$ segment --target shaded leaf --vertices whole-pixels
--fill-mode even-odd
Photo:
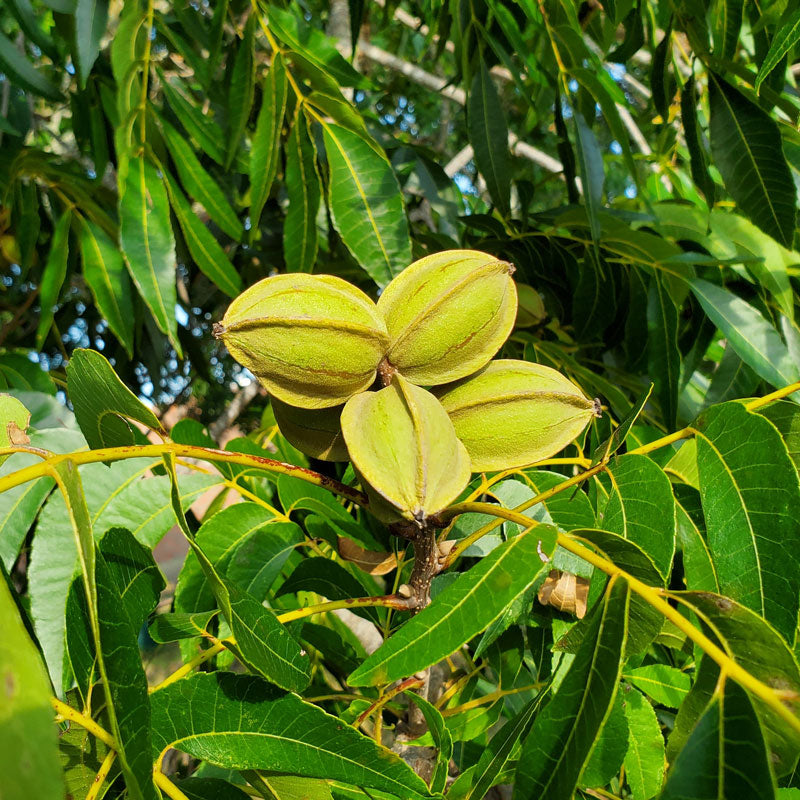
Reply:
[[[72,49],[73,57],[81,88],[85,87],[90,72],[99,54],[101,39],[104,35],[108,19],[108,0],[76,0],[73,18],[74,32],[74,37]]]
[[[481,756],[472,776],[473,781],[469,792],[464,796],[466,800],[478,800],[484,797],[504,768],[518,742],[526,737],[535,716],[547,695],[546,691],[542,691],[500,729],[491,739],[488,747]]]
[[[370,588],[363,584],[343,566],[327,559],[312,558],[301,561],[277,592],[278,596],[301,591],[313,591],[330,600],[337,600],[370,596]],[[352,612],[380,624],[381,619],[377,608],[354,608]]]
[[[727,338],[728,343],[744,362],[762,378],[775,387],[782,387],[800,379],[800,369],[777,332],[753,306],[728,290],[698,278],[693,278],[690,282],[691,290],[708,316]]]
[[[329,203],[334,225],[348,248],[361,266],[380,286],[384,286],[412,261],[408,227],[402,194],[393,170],[386,156],[360,135],[337,124],[323,122],[323,132],[330,171],[329,190]]]
[[[774,629],[756,613],[723,596],[705,592],[686,592],[679,595],[697,612],[707,631],[716,638],[737,663],[754,677],[771,687],[778,688],[786,693],[784,702],[796,715],[800,709],[800,671],[792,651]],[[794,729],[767,704],[755,697],[753,699],[771,751],[770,761],[776,774],[781,776],[791,770],[800,754],[800,734]],[[712,662],[705,686],[709,697],[717,682],[718,668]],[[697,681],[681,709],[685,708],[702,676],[698,675]],[[671,736],[669,757],[671,761],[674,752]],[[703,673],[703,662],[711,660],[705,657],[699,669]]]
[[[366,82],[364,76],[357,72],[338,51],[334,40],[316,28],[302,17],[275,6],[270,6],[268,25],[291,49],[315,65],[340,86],[363,86]]]
[[[54,309],[57,304],[66,275],[69,250],[68,243],[72,214],[70,210],[65,210],[59,218],[55,227],[46,265],[41,279],[40,290],[41,312],[36,334],[36,348],[41,349],[53,323]]]
[[[796,9],[785,21],[773,38],[769,50],[760,65],[753,89],[758,93],[763,82],[778,65],[786,54],[800,41],[800,9]]]
[[[409,692],[408,697],[420,710],[424,718],[437,751],[436,765],[429,782],[430,790],[432,794],[441,793],[444,789],[448,776],[450,760],[453,754],[453,741],[449,730],[439,709],[424,698],[413,692]]]
[[[502,214],[507,215],[510,209],[510,191],[511,187],[510,158],[508,147],[508,131],[504,113],[497,90],[485,62],[481,61],[480,66],[476,71],[472,82],[467,105],[467,127],[470,143],[473,147],[475,162],[486,183],[490,196]]]
[[[289,202],[283,230],[283,248],[287,271],[312,272],[318,249],[316,219],[320,204],[321,188],[316,162],[316,154],[304,116],[297,116],[286,145],[286,162],[285,179]]]
[[[761,229],[785,246],[791,247],[794,232],[796,212],[796,195],[789,168],[783,154],[780,134],[775,123],[770,116],[722,78],[709,71],[710,113],[710,141],[715,164],[723,178],[725,186],[743,212]]]
[[[597,139],[581,113],[575,110],[574,117],[576,132],[576,144],[579,170],[593,242],[598,243],[601,237],[601,225],[598,215],[602,205],[602,199],[605,176],[602,155]]]
[[[168,198],[158,171],[141,155],[125,159],[119,170],[119,183],[120,239],[130,272],[139,292],[151,311],[159,329],[167,335],[180,355],[181,350],[177,338],[177,324],[175,315],[176,295],[176,261],[174,240],[170,223]]]
[[[169,174],[164,173],[164,182],[173,210],[181,228],[189,251],[200,270],[222,291],[231,297],[237,296],[242,288],[241,278],[229,260],[227,255],[209,230],[197,217],[175,181]]]
[[[133,354],[134,316],[131,282],[120,250],[103,229],[87,218],[82,218],[78,230],[78,237],[83,266],[83,275],[91,291],[99,310],[114,334],[120,340],[129,356]]]
[[[662,786],[666,766],[665,745],[658,720],[650,703],[637,691],[627,688],[623,693],[623,707],[630,731],[629,744],[624,761],[627,782],[631,790],[632,800],[648,800],[656,795]]]
[[[775,783],[770,769],[767,750],[758,717],[745,691],[729,678],[721,691],[716,693],[669,772],[661,800],[684,800],[688,798],[714,798],[720,800],[759,800],[775,796]]]
[[[160,614],[155,617],[149,627],[149,632],[152,639],[159,644],[190,638],[194,638],[203,634],[212,618],[216,616],[218,610],[213,610],[195,614],[179,613]]]
[[[254,48],[255,41],[254,37],[257,21],[257,13],[249,16],[245,25],[242,39],[237,48],[233,64],[228,92],[228,138],[224,165],[226,170],[230,168],[237,151],[249,117],[254,95],[255,73]]]
[[[670,708],[679,709],[691,686],[691,680],[690,676],[674,667],[664,664],[654,663],[644,666],[625,670],[622,677],[642,691],[655,702]]]
[[[183,185],[188,193],[203,206],[212,220],[232,239],[239,240],[243,232],[242,224],[218,184],[204,168],[188,143],[169,123],[161,119],[164,135],[164,139]]]
[[[633,454],[615,457],[608,465],[608,476],[601,479],[608,492],[608,499],[598,517],[604,529],[616,533],[632,541],[648,554],[664,580],[668,577],[675,549],[675,508],[671,484],[661,468],[646,456]]]
[[[696,92],[694,77],[690,77],[684,86],[681,93],[681,116],[685,138],[690,157],[690,168],[693,181],[704,196],[709,207],[713,205],[715,197],[715,184],[709,173],[707,156],[702,141],[697,115],[698,100]]]
[[[678,397],[680,384],[681,356],[677,338],[679,310],[670,295],[667,287],[659,274],[655,274],[650,282],[647,304],[647,319],[648,335],[647,346],[649,375],[654,384],[665,422],[669,430],[677,427]]]
[[[263,90],[262,104],[258,116],[251,149],[249,174],[251,187],[250,191],[251,199],[250,206],[251,230],[257,231],[263,207],[269,195],[279,161],[279,147],[281,130],[286,107],[288,85],[285,65],[281,53],[275,53]]]
[[[60,91],[32,65],[23,52],[19,50],[13,42],[0,31],[0,68],[7,75],[9,79],[23,89],[56,102],[62,99]]]
[[[602,787],[610,783],[620,771],[629,746],[630,734],[621,696],[618,690],[609,713],[597,736],[589,757],[581,773],[579,785],[583,787]]]

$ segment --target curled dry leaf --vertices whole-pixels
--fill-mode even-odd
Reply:
[[[590,583],[587,579],[580,577],[568,572],[562,572],[558,570],[551,570],[544,583],[540,588],[537,597],[541,605],[549,605],[560,611],[574,615],[579,619],[584,618],[587,608],[588,594]]]
[[[222,339],[233,357],[252,372],[271,394],[284,402],[301,408],[316,409],[339,405],[355,394],[368,388],[375,379],[376,370],[388,347],[388,334],[380,314],[370,298],[350,283],[334,276],[293,273],[269,277],[248,288],[231,303],[221,324],[215,327],[215,334]]]
[[[342,429],[352,463],[364,480],[370,497],[370,510],[383,521],[392,522],[401,517],[422,523],[426,517],[439,512],[456,499],[468,483],[471,473],[469,457],[462,443],[457,438],[451,422],[441,405],[432,394],[414,385],[398,374],[389,386],[377,392],[368,392],[356,395],[345,406],[341,419]]]
[[[440,391],[439,399],[452,420],[457,435],[468,450],[474,471],[494,471],[518,467],[551,457],[579,435],[597,412],[594,402],[588,399],[575,384],[555,370],[538,364],[514,360],[496,360],[471,377]]]
[[[425,257],[411,264],[389,284],[379,299],[378,306],[384,317],[391,340],[387,358],[390,364],[409,380],[419,385],[438,385],[464,377],[485,365],[501,347],[513,328],[517,310],[517,294],[511,275],[514,266],[489,254],[470,250],[451,250]]]
[[[339,536],[337,542],[338,554],[345,560],[354,563],[363,571],[376,576],[384,575],[398,567],[394,553],[367,550],[361,547],[350,539]]]
[[[30,422],[30,413],[24,405],[18,399],[7,394],[0,394],[0,447],[28,444],[30,440],[25,432]],[[9,456],[0,456],[1,463]]]

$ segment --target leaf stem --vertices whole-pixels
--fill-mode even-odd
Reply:
[[[57,698],[51,697],[51,704],[58,715],[59,721],[66,720],[74,723],[84,728],[105,744],[111,749],[116,751],[118,746],[114,738],[103,728],[90,717],[79,712]]]
[[[381,596],[360,598],[351,598],[340,600],[323,602],[288,611],[276,616],[281,623],[289,622],[319,613],[324,613],[340,609],[347,609],[369,607],[386,607],[401,610],[407,610],[411,607],[408,599],[398,595]],[[195,669],[221,652],[226,648],[226,643],[235,644],[235,638],[231,636],[223,640],[210,636],[206,636],[213,644],[168,676],[161,682],[150,688],[150,692],[154,692],[165,687],[186,676]]]
[[[677,610],[667,602],[663,595],[663,590],[645,584],[577,541],[571,536],[559,531],[557,541],[560,546],[594,566],[614,579],[624,579],[631,589],[672,623],[705,652],[725,673],[761,699],[796,731],[800,733],[800,719],[785,705],[777,692],[750,674]],[[481,512],[494,514],[528,527],[537,524],[533,520],[515,511],[499,508],[490,504],[474,504],[487,507]]]
[[[154,782],[159,789],[172,800],[189,800],[188,796],[184,793],[159,769],[155,769],[153,775]]]
[[[85,800],[96,800],[103,785],[109,773],[117,754],[115,750],[109,750],[98,771],[86,796]]]
[[[215,463],[220,462],[238,465],[294,477],[333,492],[363,507],[368,507],[368,499],[365,494],[334,479],[311,470],[261,456],[170,442],[160,444],[124,446],[53,455],[39,463],[13,472],[0,478],[0,493],[26,482],[51,473],[52,467],[62,462],[70,460],[77,465],[101,462],[110,462],[133,458],[158,457],[171,454],[177,457],[193,458]],[[0,456],[17,452],[17,448],[0,448]]]
[[[400,682],[398,685],[376,700],[363,712],[357,717],[352,726],[357,728],[373,713],[379,710],[396,696],[404,692],[412,689],[421,687],[424,682],[422,679],[413,676]]]
[[[277,617],[281,623],[289,622],[319,613],[325,613],[333,610],[372,607],[385,607],[400,610],[407,610],[412,607],[408,599],[398,595],[357,598],[349,598],[340,600],[324,602],[285,612]]]
[[[694,435],[695,431],[690,425],[680,430],[628,451],[631,454],[646,454],[662,448],[682,439],[686,439]],[[748,411],[755,411],[771,403],[784,398],[800,390],[800,380],[781,388],[762,397],[751,400],[744,405]]]
[[[506,696],[524,692],[538,690],[545,686],[545,681],[524,686],[508,689],[499,689],[495,691],[471,700],[457,706],[442,710],[442,716],[446,717],[469,710],[487,704],[493,703]]]
[[[481,513],[493,516],[498,518],[482,527],[458,542],[442,562],[442,569],[446,569],[472,544],[501,525],[504,518],[510,521],[518,521],[503,514],[508,510],[496,505],[486,503],[465,502],[453,505],[436,515],[436,523],[442,527],[447,526],[452,519],[463,513]],[[541,502],[545,502],[557,494],[582,482],[606,469],[606,463],[601,463],[545,491],[540,493],[516,507],[513,512],[518,514]],[[525,516],[525,526],[530,525],[532,521]]]

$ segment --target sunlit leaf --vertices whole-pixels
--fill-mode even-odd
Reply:
[[[347,679],[350,686],[366,686],[387,683],[423,669],[450,654],[494,621],[517,595],[529,588],[544,569],[555,549],[555,528],[540,524],[527,534],[515,537],[494,550],[470,570],[462,575],[390,638]]]
[[[593,612],[591,628],[554,696],[538,715],[524,742],[518,765],[513,793],[515,800],[530,797],[546,797],[550,800],[571,800],[581,772],[588,759],[597,734],[609,714],[617,689],[627,625],[628,590],[623,581],[616,581]]]
[[[795,588],[800,581],[800,484],[785,446],[774,426],[759,415],[748,412],[741,404],[732,402],[707,409],[697,421],[697,459],[708,543],[722,592],[764,616],[790,643],[795,639],[799,599]]]
[[[237,769],[256,769],[329,779],[384,790],[402,797],[415,798],[429,796],[425,784],[398,756],[297,696],[278,691],[258,678],[227,673],[198,674],[157,691],[151,697],[155,755],[172,746],[219,766]]]

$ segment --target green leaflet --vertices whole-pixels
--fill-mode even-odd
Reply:
[[[160,614],[155,617],[149,627],[149,632],[152,639],[158,643],[165,643],[190,638],[196,638],[205,632],[210,622],[217,614],[217,609],[194,614],[182,613],[174,613]]]
[[[748,412],[740,403],[731,402],[707,409],[697,421],[697,461],[709,549],[715,566],[721,592],[764,616],[791,644],[796,634],[799,602],[795,588],[800,580],[800,483],[784,444],[777,430],[762,416]]]
[[[25,56],[10,39],[0,32],[0,68],[10,79],[22,89],[55,102],[62,100],[60,91],[31,64]]]
[[[785,704],[797,715],[800,710],[800,670],[791,649],[770,624],[752,611],[726,597],[708,592],[688,592],[680,594],[695,611],[709,631],[746,671],[769,686],[778,687],[789,692]],[[776,775],[784,775],[792,769],[800,753],[800,735],[762,701],[754,697],[753,700],[766,735],[770,752],[770,762]],[[685,710],[700,683],[710,697],[719,671],[708,656],[704,656],[699,667],[697,679],[680,711]],[[671,736],[669,757],[672,761],[674,750]],[[711,674],[706,677],[704,664],[707,660]],[[694,720],[689,712],[689,725],[689,729]],[[702,690],[699,694],[704,703]],[[698,713],[702,709],[693,708]]]
[[[453,740],[444,718],[438,708],[419,695],[413,692],[408,692],[408,698],[416,704],[422,713],[437,750],[437,757],[435,769],[429,783],[431,794],[443,793],[448,775],[449,765],[453,752]]]
[[[680,707],[691,686],[691,679],[688,674],[666,664],[655,663],[625,671],[622,677],[642,691],[655,702],[666,707],[676,709]]]
[[[597,734],[610,712],[617,689],[627,628],[629,591],[624,581],[617,581],[607,591],[602,602],[595,607],[591,627],[557,692],[536,718],[524,742],[517,769],[513,796],[515,800],[532,797],[545,797],[549,800],[571,800],[581,772],[590,755]]]
[[[671,768],[660,800],[683,800],[688,797],[700,797],[718,800],[764,800],[775,796],[775,782],[770,767],[763,733],[753,706],[746,692],[732,680],[727,679],[722,689],[715,694]]]
[[[388,683],[434,664],[457,649],[491,624],[513,599],[530,587],[544,569],[555,550],[556,532],[552,526],[539,525],[528,533],[511,539],[495,549],[468,572],[462,574],[424,609],[409,621],[362,664],[348,679],[350,686],[367,686]]]
[[[167,335],[180,355],[181,349],[177,336],[177,324],[175,315],[176,295],[175,274],[176,264],[174,240],[170,223],[168,198],[157,169],[141,155],[126,158],[119,170],[119,183],[120,239],[130,272],[139,292],[151,311],[159,329]]]
[[[120,250],[103,229],[87,218],[82,218],[79,225],[78,236],[83,266],[83,274],[101,313],[130,356],[133,352],[133,337],[134,315],[131,283]]]
[[[297,116],[293,125],[286,146],[286,166],[285,177],[289,203],[283,230],[283,242],[284,256],[287,271],[312,272],[318,249],[316,218],[320,203],[321,187],[317,169],[315,148],[309,134],[305,116]]]
[[[681,359],[677,336],[679,319],[679,310],[669,293],[668,288],[660,275],[655,273],[650,283],[647,304],[647,317],[648,337],[647,346],[649,374],[655,385],[656,393],[662,409],[662,413],[669,430],[677,427],[678,398],[680,381]]]
[[[579,171],[582,183],[582,188],[593,242],[598,243],[601,237],[601,224],[598,215],[602,205],[602,199],[605,176],[602,155],[597,139],[580,112],[576,110],[574,116]]]
[[[249,502],[242,502],[222,510],[205,520],[196,534],[197,543],[217,570],[225,576],[229,567],[233,570],[232,577],[246,590],[262,600],[287,558],[295,542],[303,538],[302,531],[295,524],[274,521],[262,506]],[[193,613],[215,609],[215,600],[205,579],[202,568],[194,554],[189,553],[178,578],[175,596],[175,611]],[[245,548],[237,555],[239,546]]]
[[[366,79],[350,65],[348,61],[340,54],[333,39],[317,29],[300,15],[284,10],[276,5],[269,8],[269,26],[290,49],[315,65],[340,86],[368,86]]]
[[[362,136],[334,123],[322,122],[326,152],[330,169],[329,202],[334,225],[348,248],[361,266],[379,286],[384,286],[412,261],[408,227],[402,194],[393,170],[387,158]]]
[[[795,224],[796,198],[789,168],[784,157],[778,128],[770,116],[718,75],[709,71],[710,113],[710,138],[712,154],[726,187],[742,211],[761,229],[786,247],[791,246]]]
[[[608,499],[601,511],[600,519],[603,529],[616,533],[633,542],[645,551],[652,560],[664,580],[668,577],[675,550],[675,505],[669,480],[661,469],[648,456],[629,454],[616,457],[610,461],[608,469],[610,477],[601,479],[608,492]],[[654,508],[660,509],[655,514]]]
[[[383,790],[404,798],[428,797],[427,788],[420,778],[397,756],[328,714],[294,695],[277,691],[258,677],[221,673],[197,674],[159,690],[151,695],[154,751],[154,758],[170,746],[226,768],[290,772],[307,777],[328,779]]]
[[[164,139],[183,185],[188,193],[203,206],[213,221],[231,238],[238,241],[242,235],[242,224],[218,184],[204,168],[195,154],[193,149],[174,127],[162,119],[161,123],[164,134]]]
[[[79,349],[74,352],[67,368],[68,389],[75,411],[77,421],[91,449],[130,445],[140,440],[126,419],[136,420],[152,430],[164,432],[161,424],[153,412],[149,409],[127,388],[114,371],[107,359],[98,352],[86,349]]]
[[[342,564],[316,558],[304,559],[292,572],[290,576],[283,582],[277,592],[277,596],[304,591],[313,591],[331,600],[354,598],[369,596],[372,592],[371,587],[366,586]],[[379,609],[370,607],[353,609],[353,613],[371,620],[377,624],[381,624],[381,615]]]
[[[715,54],[721,55],[723,58],[734,59],[737,50],[742,23],[744,0],[717,0],[713,11],[714,21],[713,37]]]
[[[627,687],[623,691],[623,708],[628,724],[630,733],[628,749],[624,761],[627,781],[632,793],[632,800],[648,800],[657,794],[662,785],[666,765],[665,744],[658,720],[652,706],[640,692]]]
[[[222,129],[216,121],[201,110],[188,95],[185,87],[174,80],[170,82],[163,74],[159,73],[162,80],[162,87],[167,101],[184,128],[210,158],[220,165],[224,164],[224,152],[223,148],[224,136]]]
[[[181,228],[189,251],[201,271],[221,290],[231,297],[238,295],[242,288],[241,279],[222,248],[209,230],[197,217],[172,176],[165,172],[164,182],[173,210]]]
[[[693,278],[689,282],[693,293],[710,319],[726,336],[729,344],[746,364],[752,368],[759,376],[775,387],[781,387],[800,379],[800,369],[777,332],[755,307],[726,289],[698,278]]]
[[[35,532],[29,570],[31,611],[37,637],[42,648],[56,691],[60,694],[70,686],[70,676],[64,666],[65,608],[70,585],[76,572],[76,551],[69,516],[66,512],[62,495],[56,491],[44,504]],[[154,465],[151,459],[131,459],[106,466],[100,463],[84,465],[81,469],[83,487],[94,530],[102,532],[113,526],[127,527],[146,546],[153,547],[174,524],[168,481],[165,476],[143,479],[143,474]],[[183,483],[182,502],[186,507],[218,480],[211,476],[186,476]],[[49,443],[58,452],[68,452],[86,447],[80,434],[73,433],[60,443]]]
[[[108,0],[76,0],[73,21],[73,56],[81,88],[85,87],[90,72],[99,53],[101,39],[105,32],[108,19]]]
[[[226,170],[229,169],[237,152],[249,118],[254,96],[255,72],[254,49],[255,40],[254,36],[257,23],[257,14],[253,13],[248,18],[242,39],[237,48],[234,60],[228,97],[228,138],[224,165]]]
[[[59,218],[54,231],[50,250],[40,286],[41,310],[36,336],[36,346],[41,349],[53,323],[54,308],[57,304],[66,275],[69,250],[68,243],[72,214],[70,210],[65,210]]]
[[[302,691],[310,684],[311,674],[309,659],[306,653],[278,620],[273,611],[264,607],[261,602],[232,582],[222,577],[197,543],[196,538],[188,526],[181,501],[179,486],[173,457],[164,455],[164,462],[170,478],[173,511],[180,527],[200,565],[214,595],[218,605],[230,628],[233,637],[222,641],[248,669],[263,676],[276,685],[291,691]]]
[[[269,195],[279,161],[280,153],[279,142],[286,107],[288,85],[285,65],[281,53],[276,53],[263,88],[262,104],[258,116],[251,149],[249,170],[250,184],[250,208],[251,232],[257,231],[263,207]]]
[[[708,158],[702,143],[697,115],[698,100],[695,85],[695,80],[691,76],[684,86],[681,92],[681,118],[685,137],[690,157],[690,169],[693,181],[704,196],[709,207],[713,206],[715,195],[715,184],[708,171]]]
[[[473,148],[476,163],[485,180],[490,195],[501,213],[505,215],[509,213],[511,184],[510,169],[510,158],[508,148],[508,131],[502,106],[493,80],[485,63],[482,61],[472,81],[467,108],[469,140]]]
[[[96,577],[99,629],[102,652],[100,674],[107,689],[107,702],[113,706],[112,727],[116,739],[121,745],[118,755],[128,791],[132,797],[155,800],[158,796],[153,785],[150,728],[150,712],[147,683],[138,646],[138,636],[143,618],[155,606],[164,583],[148,549],[137,543],[126,529],[112,529],[101,539],[98,549]]]
[[[4,701],[0,710],[0,745],[5,753],[14,755],[4,759],[3,780],[3,796],[9,800],[23,800],[36,797],[59,799],[64,797],[64,782],[57,756],[57,739],[50,702],[50,684],[39,653],[29,636],[4,576],[0,576],[0,613],[4,622],[4,645],[0,653],[0,673],[3,677]]]
[[[776,67],[783,58],[800,39],[800,9],[796,9],[775,35],[768,51],[759,68],[754,86],[754,90],[758,93],[763,82]]]
[[[520,712],[507,722],[492,738],[487,749],[481,756],[472,777],[474,781],[464,800],[480,800],[492,786],[508,762],[513,749],[521,739],[525,738],[536,714],[547,695],[547,690],[543,690],[520,711]]]

